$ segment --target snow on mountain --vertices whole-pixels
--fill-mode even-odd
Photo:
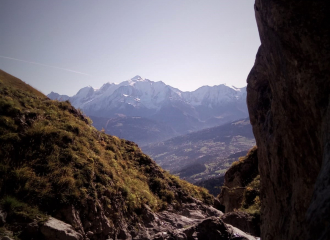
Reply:
[[[95,89],[90,86],[82,88],[74,96],[69,98],[72,105],[83,110],[87,115],[99,117],[114,117],[120,114],[127,116],[137,116],[146,117],[161,122],[170,124],[176,131],[189,131],[217,125],[240,118],[247,117],[247,109],[245,100],[246,96],[246,88],[241,88],[229,87],[223,84],[215,86],[203,86],[192,92],[184,92],[170,86],[161,81],[155,82],[138,76],[136,76],[119,84],[106,82],[100,89]],[[47,95],[53,99],[60,99],[60,95],[53,93]]]
[[[204,105],[211,108],[217,106],[222,105],[228,103],[234,102],[237,100],[242,98],[245,92],[245,88],[239,89],[235,89],[225,86],[227,85],[221,84],[223,85],[212,86],[214,87],[207,86],[203,86],[192,92],[184,92],[183,95],[187,102],[195,106],[202,105]]]

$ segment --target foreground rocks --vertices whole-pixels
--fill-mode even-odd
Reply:
[[[330,233],[329,223],[330,201],[329,185],[330,181],[330,105],[329,101],[330,83],[330,28],[328,24],[330,20],[330,6],[327,0],[312,1],[280,0],[256,0],[255,11],[261,42],[255,64],[248,77],[247,100],[250,117],[257,143],[261,181],[262,222],[261,231],[261,239],[265,240],[280,239],[329,239]]]
[[[83,216],[84,212],[76,210],[73,206],[69,206],[62,209],[55,215],[62,220],[50,216],[45,222],[34,221],[25,225],[20,236],[21,239],[67,240],[90,240],[129,239],[152,240],[199,240],[205,240],[240,239],[255,240],[256,238],[231,225],[224,223],[221,218],[224,213],[195,199],[190,199],[189,203],[182,204],[182,208],[175,210],[172,206],[168,206],[167,210],[156,213],[151,210],[146,204],[140,215],[142,219],[134,226],[130,225],[121,218],[121,228],[116,231],[110,226],[107,226],[107,220],[101,207],[96,215],[95,211],[88,220]],[[11,232],[8,236],[12,236]]]
[[[45,223],[41,225],[40,230],[41,234],[43,235],[45,239],[52,240],[82,240],[83,236],[74,230],[72,226],[57,219],[50,217]]]

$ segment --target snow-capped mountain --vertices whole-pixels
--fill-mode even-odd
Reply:
[[[80,108],[93,119],[93,117],[112,118],[117,117],[118,115],[130,117],[138,116],[167,124],[175,130],[179,134],[185,133],[217,125],[248,116],[247,109],[245,101],[246,97],[246,88],[235,88],[224,85],[212,86],[204,86],[192,92],[184,92],[170,86],[160,81],[156,82],[136,76],[119,84],[109,83],[104,84],[100,89],[95,89],[90,86],[80,89],[77,94],[69,98],[67,96],[54,93],[48,95],[51,99],[64,100],[69,100],[75,108]]]

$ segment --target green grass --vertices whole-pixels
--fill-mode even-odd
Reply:
[[[260,175],[258,175],[247,185],[243,194],[243,198],[241,210],[245,212],[249,213],[253,215],[260,215],[261,204],[260,197]]]

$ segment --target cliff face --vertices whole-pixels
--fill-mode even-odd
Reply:
[[[226,213],[234,211],[235,209],[237,210],[241,208],[244,196],[244,192],[246,191],[246,186],[253,181],[253,180],[258,174],[258,167],[257,148],[253,147],[248,153],[245,157],[241,157],[239,161],[233,163],[233,164],[226,172],[224,180],[224,184],[218,197],[220,202],[225,208]]]
[[[260,236],[260,176],[258,170],[258,158],[257,154],[258,150],[256,146],[249,150],[246,156],[240,157],[238,161],[234,162],[230,168],[227,171],[224,177],[224,184],[221,189],[221,193],[218,195],[219,203],[224,207],[225,213],[222,219],[225,223],[230,224],[238,228],[255,236]]]
[[[329,221],[330,199],[329,187],[330,149],[329,145],[330,131],[329,125],[330,115],[329,95],[330,91],[330,66],[329,62],[330,54],[330,36],[329,32],[330,12],[329,4],[325,0],[315,1],[309,1],[256,0],[255,9],[257,23],[262,44],[258,51],[255,64],[248,77],[247,100],[250,117],[258,147],[259,169],[261,177],[261,191],[262,215],[261,238],[265,240],[276,239],[326,239],[328,230],[326,225]]]

